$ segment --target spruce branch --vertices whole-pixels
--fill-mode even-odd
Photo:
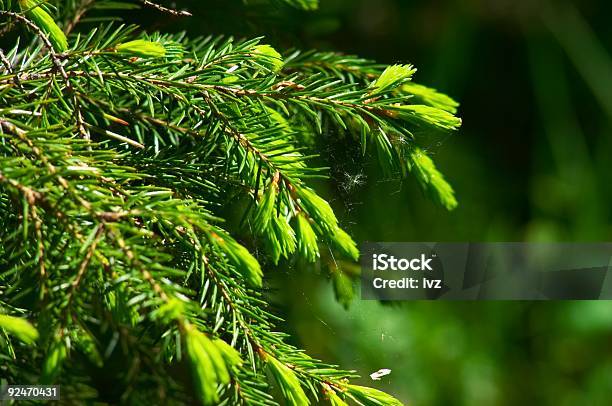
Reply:
[[[85,139],[89,139],[90,135],[86,129],[81,110],[76,97],[74,94],[74,90],[59,55],[56,52],[54,45],[61,51],[65,51],[67,47],[66,39],[64,35],[51,18],[40,7],[33,3],[24,3],[25,7],[33,7],[30,12],[35,13],[34,16],[38,16],[39,20],[39,24],[43,25],[44,29],[39,26],[22,15],[14,12],[0,10],[0,15],[11,17],[24,24],[35,32],[39,39],[43,42],[49,53],[55,69],[60,72],[61,76],[65,83],[66,89],[68,93],[73,95],[74,109],[74,114],[78,131]]]
[[[26,28],[31,37],[0,54],[0,303],[0,351],[11,360],[0,368],[12,383],[62,382],[62,396],[78,403],[95,396],[96,375],[102,371],[116,378],[123,402],[255,404],[275,405],[269,385],[277,385],[285,403],[299,405],[325,401],[332,404],[395,405],[399,401],[380,391],[350,384],[356,374],[314,359],[288,343],[287,336],[277,330],[283,322],[271,312],[267,300],[265,274],[274,266],[290,266],[295,260],[328,268],[339,301],[347,307],[352,295],[359,249],[326,199],[313,188],[313,180],[327,179],[329,168],[317,164],[316,143],[325,142],[328,129],[376,158],[388,176],[411,174],[432,199],[450,210],[456,205],[454,193],[413,135],[457,130],[456,103],[435,90],[411,82],[416,71],[409,65],[382,66],[360,58],[331,53],[289,51],[285,57],[259,38],[240,41],[225,37],[189,38],[184,34],[145,33],[135,26],[101,24],[90,31],[69,35],[64,46],[56,25],[45,16],[62,16],[64,32],[71,34],[85,13],[95,13],[93,0],[73,0],[59,10],[38,3],[20,2],[21,9],[0,8],[0,15]],[[177,16],[188,15],[144,0],[140,3]],[[225,219],[228,208],[240,212],[240,226]],[[284,2],[311,10],[318,2]],[[143,389],[152,385],[161,388],[155,393]],[[185,369],[189,374],[173,374],[174,369]]]
[[[140,2],[144,5],[155,9],[161,12],[176,16],[191,16],[193,15],[189,12],[185,10],[177,10],[166,7],[163,6],[157,3],[147,0],[140,0]]]

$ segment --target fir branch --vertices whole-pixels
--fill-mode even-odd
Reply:
[[[108,24],[70,38],[71,47],[59,50],[50,38],[47,18],[29,19],[25,13],[1,9],[0,13],[33,32],[33,43],[0,54],[0,221],[0,305],[12,315],[26,315],[40,333],[38,341],[24,323],[10,319],[5,330],[23,340],[0,340],[0,348],[12,354],[12,362],[1,371],[20,383],[40,378],[52,383],[61,376],[65,398],[79,400],[77,385],[90,384],[91,376],[77,377],[69,372],[83,367],[82,355],[95,365],[108,366],[119,345],[128,368],[116,377],[125,386],[122,401],[188,402],[274,405],[265,371],[269,370],[289,405],[326,400],[339,406],[351,400],[363,404],[399,404],[394,398],[379,391],[349,384],[355,373],[316,360],[289,344],[278,328],[283,322],[270,312],[264,287],[264,270],[271,263],[298,258],[328,265],[339,301],[348,305],[356,273],[350,265],[359,255],[356,244],[340,224],[330,204],[311,187],[312,179],[326,179],[329,168],[313,164],[318,155],[310,140],[331,128],[374,155],[389,175],[413,173],[418,183],[436,201],[451,210],[456,204],[452,189],[416,142],[413,132],[454,131],[460,124],[454,102],[434,90],[412,83],[413,68],[404,64],[386,68],[361,58],[330,53],[292,51],[287,58],[259,39],[241,41],[220,37],[190,39],[184,34],[139,33],[138,27]],[[66,33],[71,31],[94,1],[72,1],[62,10]],[[222,207],[234,204],[241,209],[242,226],[224,222]],[[170,374],[169,368],[181,368],[185,358],[193,379],[193,386]],[[140,2],[172,15],[187,15],[149,2]],[[159,395],[141,389],[152,383],[161,387]],[[318,2],[292,2],[309,10]],[[26,345],[38,345],[42,351],[30,352]]]
[[[24,24],[35,32],[38,37],[44,44],[51,56],[54,66],[60,73],[65,83],[68,93],[73,94],[74,110],[74,114],[76,121],[76,125],[79,132],[85,139],[89,139],[90,135],[85,128],[81,110],[75,95],[74,94],[74,90],[65,69],[48,36],[40,27],[22,15],[14,12],[0,10],[0,15],[11,17]]]
[[[169,14],[175,16],[183,16],[183,17],[187,16],[188,17],[193,15],[189,12],[185,10],[177,10],[165,7],[161,5],[154,2],[152,2],[148,0],[138,0],[144,5],[153,8],[161,12]]]

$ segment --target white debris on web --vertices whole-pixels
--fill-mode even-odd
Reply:
[[[373,380],[379,380],[383,377],[390,374],[392,371],[389,369],[381,369],[377,371],[370,374],[370,378]]]
[[[239,65],[235,65],[231,67],[226,70],[226,72],[227,74],[235,72],[240,66]]]

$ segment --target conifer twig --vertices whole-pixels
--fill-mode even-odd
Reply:
[[[177,10],[166,7],[163,6],[157,3],[147,0],[140,0],[140,2],[144,4],[144,5],[155,9],[161,12],[169,14],[176,16],[184,16],[188,17],[193,15],[188,11],[184,10]]]
[[[343,228],[331,204],[312,187],[313,179],[327,179],[333,162],[322,163],[318,146],[332,136],[357,145],[365,156],[374,156],[386,176],[412,176],[432,199],[450,210],[456,205],[453,190],[418,143],[414,133],[451,132],[459,127],[456,102],[434,90],[411,82],[415,69],[409,65],[382,66],[360,58],[331,53],[290,51],[286,57],[259,38],[241,41],[223,37],[190,38],[185,34],[146,33],[135,26],[98,23],[96,28],[67,38],[52,19],[61,14],[69,33],[86,12],[96,13],[92,0],[72,0],[64,11],[27,2],[31,7],[21,13],[0,7],[0,15],[26,27],[34,40],[0,55],[0,309],[24,331],[18,341],[0,339],[0,350],[8,346],[11,357],[0,369],[9,382],[62,382],[62,396],[81,404],[84,388],[97,386],[93,365],[107,372],[125,404],[195,403],[212,404],[306,405],[324,401],[340,406],[352,401],[365,405],[400,405],[399,401],[384,392],[351,384],[356,374],[313,358],[291,345],[279,328],[284,322],[269,309],[265,273],[276,265],[290,268],[296,261],[328,273],[339,300],[346,306],[354,294],[352,284],[357,275],[349,265],[360,257],[357,244]],[[292,6],[313,10],[317,0],[278,0]],[[140,3],[177,17],[188,15],[151,2]],[[274,379],[279,399],[272,394],[269,378]],[[238,214],[237,221],[226,221],[229,212]],[[147,390],[154,383],[160,391]]]

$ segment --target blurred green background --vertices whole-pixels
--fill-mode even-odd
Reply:
[[[410,179],[400,183],[383,180],[373,162],[363,163],[356,151],[336,144],[320,152],[331,160],[333,177],[326,190],[346,226],[361,241],[607,241],[612,231],[612,175],[607,157],[612,153],[612,3],[608,0],[565,1],[561,0],[321,0],[321,9],[314,13],[285,10],[273,12],[252,0],[247,8],[238,0],[177,1],[194,12],[193,20],[161,18],[151,11],[134,13],[127,20],[138,19],[161,30],[186,29],[192,33],[230,33],[239,36],[263,35],[280,50],[294,47],[333,50],[357,54],[385,63],[413,63],[419,70],[415,79],[449,94],[461,102],[460,114],[465,123],[460,132],[441,139],[420,139],[457,191],[460,207],[449,214],[428,201]],[[314,272],[282,269],[270,276],[271,294],[295,342],[311,354],[360,372],[363,382],[388,391],[411,405],[612,405],[612,304],[604,302],[490,303],[405,303],[391,307],[356,299],[348,311],[335,302],[330,284]],[[375,383],[367,376],[380,368],[391,368],[391,374]]]

